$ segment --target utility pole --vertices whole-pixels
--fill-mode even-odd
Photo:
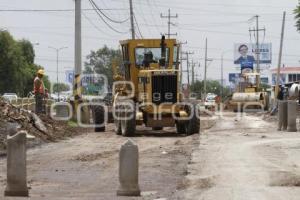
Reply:
[[[82,60],[81,32],[81,0],[75,0],[75,58],[74,56],[75,62],[75,72],[74,83],[73,92],[75,103],[75,111],[77,108],[77,106],[81,98],[81,79],[80,77],[82,69]]]
[[[256,28],[252,29],[249,29],[250,34],[252,33],[250,32],[255,32],[256,36],[256,51],[255,49],[256,57],[256,72],[259,74],[260,72],[260,54],[259,37],[259,33],[260,31],[264,31],[265,33],[265,28],[261,29],[259,27],[259,17],[260,16],[256,15],[253,17],[256,18]],[[257,81],[256,79],[257,88],[259,88],[260,82],[260,75],[258,75],[256,77]]]
[[[206,91],[207,93],[206,88],[206,82],[207,76],[206,78],[207,72],[207,59],[208,61],[207,56],[207,37],[205,40],[205,58],[204,73],[204,97],[203,97],[205,100],[206,96]]]
[[[200,61],[198,65],[199,69],[200,70],[201,65]],[[199,76],[201,80],[201,74],[199,75],[196,74],[195,76],[198,77]],[[196,78],[196,82],[198,79],[199,78]]]
[[[187,77],[188,85],[190,85],[189,69],[189,55],[194,54],[194,52],[184,52],[186,55],[186,59],[187,63],[185,64],[187,64],[187,68],[186,73],[187,71]]]
[[[183,44],[187,44],[187,41],[183,42],[180,42],[178,43],[180,52],[180,85],[182,85],[182,73],[183,75],[182,61],[184,60],[182,54],[183,56],[182,46]]]
[[[224,90],[223,92],[224,85],[223,80],[223,62],[224,58],[223,60],[223,55],[222,53],[221,60],[221,93],[220,98],[221,96],[221,103],[222,101],[223,94]]]
[[[194,73],[195,64],[192,59],[192,86],[195,82],[195,71]]]
[[[207,51],[208,47],[208,42],[206,37],[205,42],[205,57],[204,61],[205,59],[204,74],[204,94],[203,98],[205,99],[207,94],[207,73],[208,61],[210,61],[210,62],[214,60],[208,58],[208,55]]]
[[[170,25],[174,23],[171,22],[171,18],[178,18],[178,14],[172,16],[171,13],[170,9],[168,9],[168,15],[165,15],[165,16],[161,13],[160,17],[163,18],[168,18],[168,33],[165,35],[168,35],[168,39],[170,39],[170,36],[173,35],[177,35],[177,33],[173,33],[172,35],[170,28],[172,26]]]
[[[284,37],[285,23],[286,12],[284,10],[283,15],[283,17],[281,33],[280,45],[278,61],[277,72],[276,84],[275,91],[275,99],[277,99],[277,97],[279,89],[279,82],[281,62],[282,57],[283,41]]]
[[[130,8],[130,15],[131,29],[132,39],[135,39],[135,31],[134,22],[134,18],[133,7],[132,0],[129,0]]]
[[[59,81],[58,77],[59,73],[59,51],[68,48],[66,47],[57,48],[49,46],[48,48],[53,49],[56,51],[56,56],[57,72],[57,80],[56,84],[57,82],[57,86],[56,90],[57,88],[58,97],[58,101],[60,101],[60,97],[59,86]]]

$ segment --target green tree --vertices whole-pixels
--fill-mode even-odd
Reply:
[[[12,37],[8,31],[0,31],[0,89],[0,93],[11,92],[17,93],[20,96],[26,96],[33,88],[33,81],[37,71],[41,67],[34,64],[34,50],[30,42],[26,40],[17,41]],[[48,77],[45,77],[45,85],[49,86],[49,82]]]
[[[297,6],[294,10],[295,17],[296,21],[296,26],[298,31],[300,32],[300,0]]]
[[[221,85],[218,81],[212,80],[207,80],[206,85],[206,89],[207,93],[213,93],[219,95],[221,95],[221,91],[222,89]],[[196,94],[199,99],[204,91],[204,81],[196,81],[195,83],[190,86],[190,91]],[[223,98],[229,95],[230,93],[230,89],[227,87],[223,87]]]
[[[91,53],[87,56],[87,60],[85,63],[85,73],[93,73],[93,72],[107,76],[108,82],[108,83],[111,87],[113,80],[112,62],[115,61],[119,66],[121,63],[122,58],[121,51],[119,50],[113,49],[106,46],[103,47],[96,51],[91,51]]]
[[[70,90],[70,86],[68,84],[62,83],[54,83],[53,86],[53,92],[55,93],[59,92],[68,91]]]

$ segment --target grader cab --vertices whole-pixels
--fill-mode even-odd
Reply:
[[[113,103],[114,119],[115,129],[116,133],[125,136],[130,136],[135,134],[136,126],[144,124],[147,127],[152,127],[153,130],[161,130],[165,127],[172,127],[176,126],[178,134],[189,134],[198,133],[200,128],[200,122],[197,113],[196,105],[193,103],[183,103],[180,91],[179,78],[180,76],[178,68],[179,64],[178,58],[179,52],[179,46],[174,39],[165,39],[164,36],[160,39],[146,39],[126,40],[120,42],[122,50],[123,61],[123,65],[118,67],[114,72]]]

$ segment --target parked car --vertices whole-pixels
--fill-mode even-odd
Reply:
[[[13,100],[17,100],[18,98],[17,94],[15,93],[4,93],[2,97],[7,101],[10,102]]]

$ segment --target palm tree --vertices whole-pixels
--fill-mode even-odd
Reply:
[[[298,31],[300,32],[300,0],[299,1],[299,2],[297,6],[294,10],[295,17],[296,21],[296,26]]]

